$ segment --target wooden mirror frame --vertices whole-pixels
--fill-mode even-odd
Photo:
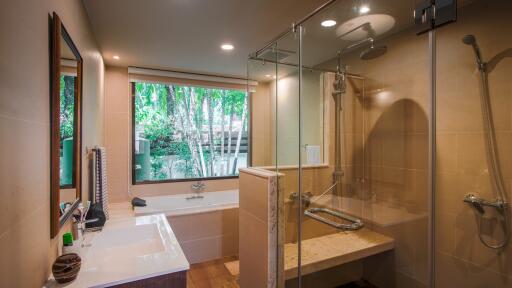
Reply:
[[[81,201],[82,197],[81,184],[81,173],[82,159],[81,155],[82,117],[82,77],[83,61],[79,52],[61,21],[58,15],[54,11],[51,28],[50,79],[50,92],[51,138],[51,161],[51,190],[50,200],[51,216],[51,238],[55,237],[59,232],[60,229],[70,217]],[[71,208],[62,216],[59,215],[60,207],[60,144],[60,89],[61,59],[61,45],[67,45],[69,46],[77,61],[77,76],[75,82],[74,126],[73,161],[73,185],[76,190],[76,199]],[[61,39],[63,38],[66,43],[61,43]]]

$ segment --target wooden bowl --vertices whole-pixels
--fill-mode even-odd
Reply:
[[[65,254],[58,257],[53,264],[52,267],[53,276],[58,283],[66,283],[75,280],[79,272],[81,265],[81,258],[75,253],[68,253],[70,254]]]

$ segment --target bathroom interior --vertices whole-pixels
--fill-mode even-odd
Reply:
[[[512,287],[511,211],[512,157],[512,2],[507,0],[310,0],[306,1],[44,0],[36,1],[4,1],[1,11],[0,120],[0,192],[0,287],[270,287],[411,288],[420,287]]]

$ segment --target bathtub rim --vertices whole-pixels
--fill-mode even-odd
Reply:
[[[174,216],[179,216],[205,213],[223,210],[234,209],[239,207],[239,198],[238,198],[236,203],[232,202],[212,205],[196,207],[182,207],[175,209],[163,210],[143,211],[144,207],[134,207],[133,210],[135,216],[141,216],[157,214],[163,214],[167,217]],[[196,195],[195,193],[177,193],[179,194],[163,195],[159,195],[144,197],[140,198],[147,200],[153,198],[158,198],[162,197],[169,198],[184,198]],[[202,192],[201,195],[207,194],[213,194],[221,192],[231,192],[236,191],[239,197],[239,191],[238,189],[229,189],[231,190],[210,191],[206,192]]]

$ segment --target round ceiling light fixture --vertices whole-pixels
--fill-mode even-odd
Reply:
[[[369,12],[370,10],[369,6],[365,5],[361,6],[359,9],[359,13],[361,14],[365,14]]]
[[[321,26],[326,27],[333,27],[337,23],[336,21],[331,19],[326,19],[328,20],[325,20],[321,22]]]
[[[234,49],[234,46],[232,44],[226,43],[221,45],[221,49],[224,50],[229,51]]]
[[[118,60],[121,58],[117,55],[115,55],[114,54],[113,59]]]

